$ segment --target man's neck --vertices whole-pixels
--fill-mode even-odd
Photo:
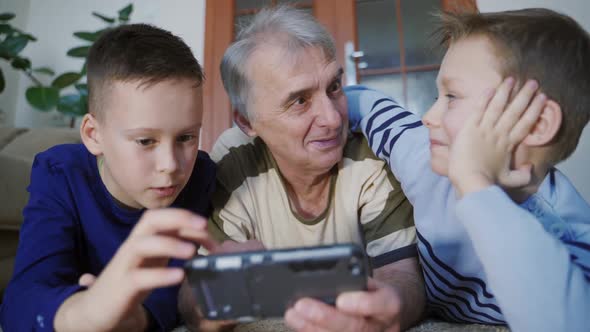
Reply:
[[[297,169],[289,167],[281,167],[281,163],[277,160],[278,165],[285,182],[286,191],[290,201],[292,209],[301,217],[305,219],[314,219],[321,215],[326,209],[329,203],[331,179],[332,175],[330,169],[314,171],[308,170]]]

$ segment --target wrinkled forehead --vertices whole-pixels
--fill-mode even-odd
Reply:
[[[251,57],[252,61],[248,66],[248,72],[246,76],[248,81],[248,103],[259,103],[278,108],[294,95],[304,94],[309,95],[322,90],[332,81],[338,77],[340,68],[334,59],[329,59],[320,47],[310,47],[289,52],[285,48],[270,45],[259,48]]]

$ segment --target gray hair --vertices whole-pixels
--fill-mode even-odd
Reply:
[[[248,80],[245,74],[246,63],[250,56],[259,45],[269,42],[284,46],[289,55],[308,47],[317,47],[321,48],[327,60],[335,60],[335,44],[333,38],[323,26],[311,15],[304,11],[283,5],[264,9],[254,16],[250,24],[242,29],[238,35],[235,42],[229,46],[224,55],[220,66],[222,81],[225,89],[229,96],[231,104],[237,109],[240,114],[249,119],[246,105],[248,94]]]

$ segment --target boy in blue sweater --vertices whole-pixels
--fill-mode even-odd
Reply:
[[[438,99],[422,119],[405,110],[394,101],[381,93],[361,87],[347,88],[350,126],[360,125],[376,155],[388,162],[414,208],[419,250],[429,305],[434,314],[449,321],[471,323],[508,324],[513,331],[585,331],[590,324],[590,207],[564,175],[554,168],[555,164],[571,155],[590,116],[590,37],[575,21],[568,17],[545,9],[529,9],[519,11],[481,14],[445,15],[439,32],[444,46],[448,47],[437,78]],[[391,302],[391,290],[383,285],[374,285],[373,291],[340,295],[336,310],[317,303],[296,304],[294,314],[298,326],[317,327],[327,331],[398,329],[399,304]],[[489,104],[481,105],[482,98],[488,101],[497,85],[499,89]],[[524,87],[515,98],[510,97],[519,85]],[[523,83],[528,76],[537,80]]]
[[[215,166],[206,153],[197,150],[202,116],[202,70],[187,45],[179,38],[166,31],[148,25],[138,24],[120,27],[106,32],[93,44],[88,57],[89,113],[83,117],[80,132],[84,144],[56,146],[36,156],[32,170],[29,201],[25,209],[14,273],[4,297],[0,311],[0,322],[4,331],[53,331],[169,330],[177,326],[177,286],[185,275],[177,263],[169,263],[170,258],[186,259],[195,254],[194,241],[214,251],[214,245],[206,230],[206,221],[201,216],[209,213],[209,198],[213,188]],[[79,278],[86,274],[98,276],[90,288],[79,285]]]

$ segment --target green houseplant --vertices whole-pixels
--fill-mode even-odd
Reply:
[[[106,27],[96,31],[82,31],[74,32],[73,35],[85,43],[84,44],[70,49],[65,53],[70,57],[84,59],[79,71],[69,71],[56,75],[52,69],[47,67],[33,68],[30,60],[20,55],[20,53],[30,41],[36,41],[35,37],[12,26],[7,22],[14,18],[14,14],[8,13],[0,14],[0,58],[9,61],[14,69],[22,71],[33,83],[25,92],[26,101],[36,110],[46,112],[54,109],[66,115],[71,117],[70,127],[74,126],[76,118],[87,113],[87,107],[88,87],[86,83],[86,57],[91,46],[106,29],[114,27],[128,23],[133,9],[133,4],[129,4],[118,11],[118,15],[111,17],[92,11],[93,16],[105,23]],[[4,76],[0,70],[0,92],[2,92],[5,86]],[[52,80],[47,84],[43,81],[48,78]],[[45,76],[42,80],[40,75]]]
[[[33,80],[36,80],[33,74],[34,71],[46,72],[47,68],[43,69],[32,69],[30,60],[20,55],[21,51],[26,47],[28,43],[36,41],[35,37],[12,26],[9,21],[11,21],[16,16],[12,13],[0,13],[0,59],[2,59],[9,63],[16,70],[22,71]],[[0,68],[0,93],[3,92],[6,86],[6,82],[4,74]]]

